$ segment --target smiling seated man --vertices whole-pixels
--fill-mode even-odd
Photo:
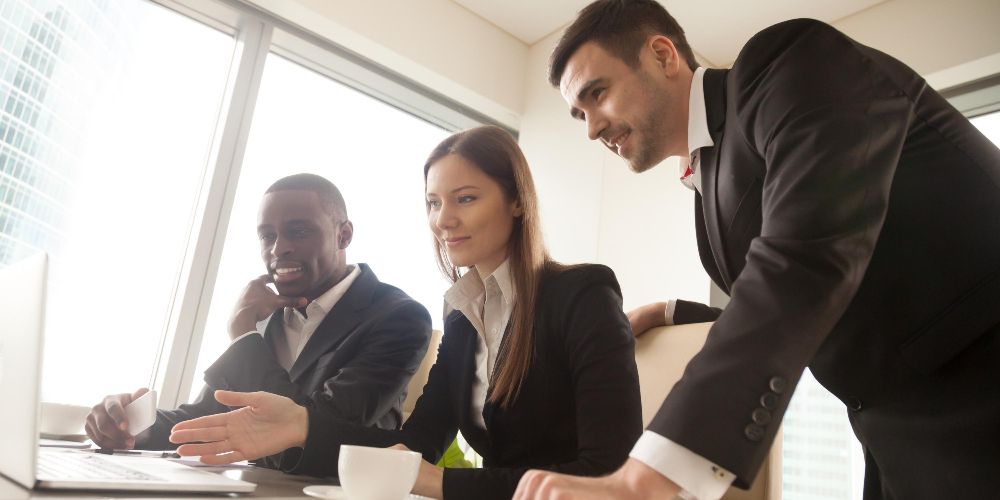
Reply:
[[[268,272],[250,281],[234,308],[227,332],[233,343],[205,373],[205,387],[196,401],[171,411],[159,410],[154,426],[136,436],[128,435],[124,407],[147,391],[142,388],[132,394],[110,395],[93,408],[85,423],[88,436],[101,447],[120,449],[172,449],[167,437],[175,423],[201,416],[230,411],[214,399],[214,390],[263,391],[284,395],[303,405],[317,407],[358,424],[396,430],[402,423],[401,407],[408,382],[425,355],[432,325],[427,310],[399,289],[379,281],[367,264],[346,265],[346,251],[354,232],[341,193],[329,180],[313,174],[298,174],[279,179],[267,189],[260,206],[258,229],[261,256]],[[260,460],[260,465],[281,468],[282,454]],[[279,294],[272,292],[267,283],[273,283]]]

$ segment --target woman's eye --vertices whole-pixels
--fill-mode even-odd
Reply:
[[[464,195],[466,196],[462,196],[458,197],[457,201],[460,203],[468,203],[477,199],[473,196],[469,195]]]
[[[441,202],[438,200],[427,200],[427,204],[429,208],[433,209],[437,209],[440,208]]]
[[[592,96],[594,100],[597,100],[603,93],[604,89],[602,88],[594,88],[592,92]]]

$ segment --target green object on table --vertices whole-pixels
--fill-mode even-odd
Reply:
[[[436,465],[441,467],[450,468],[475,468],[474,464],[466,459],[464,452],[459,448],[457,437],[451,444],[445,452],[442,457]]]

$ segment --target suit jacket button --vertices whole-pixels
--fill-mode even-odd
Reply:
[[[763,427],[753,424],[748,424],[744,429],[744,434],[747,439],[754,442],[758,442],[762,440],[765,432]]]
[[[761,426],[767,426],[771,421],[772,417],[771,413],[767,410],[762,408],[758,408],[753,411],[751,416],[754,423]]]
[[[769,410],[773,410],[776,408],[779,401],[779,397],[775,394],[769,392],[762,395],[759,401],[762,408]]]
[[[776,376],[770,379],[769,383],[769,387],[771,391],[777,394],[782,394],[787,388],[787,381],[784,377]]]
[[[846,406],[852,411],[856,412],[862,410],[862,404],[861,400],[855,397],[848,397],[846,400]]]

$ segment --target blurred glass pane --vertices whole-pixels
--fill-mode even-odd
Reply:
[[[6,264],[43,249],[52,255],[42,399],[90,405],[111,392],[130,391],[149,384],[187,243],[235,42],[233,38],[152,3],[141,1],[1,0],[0,9],[0,264]]]

